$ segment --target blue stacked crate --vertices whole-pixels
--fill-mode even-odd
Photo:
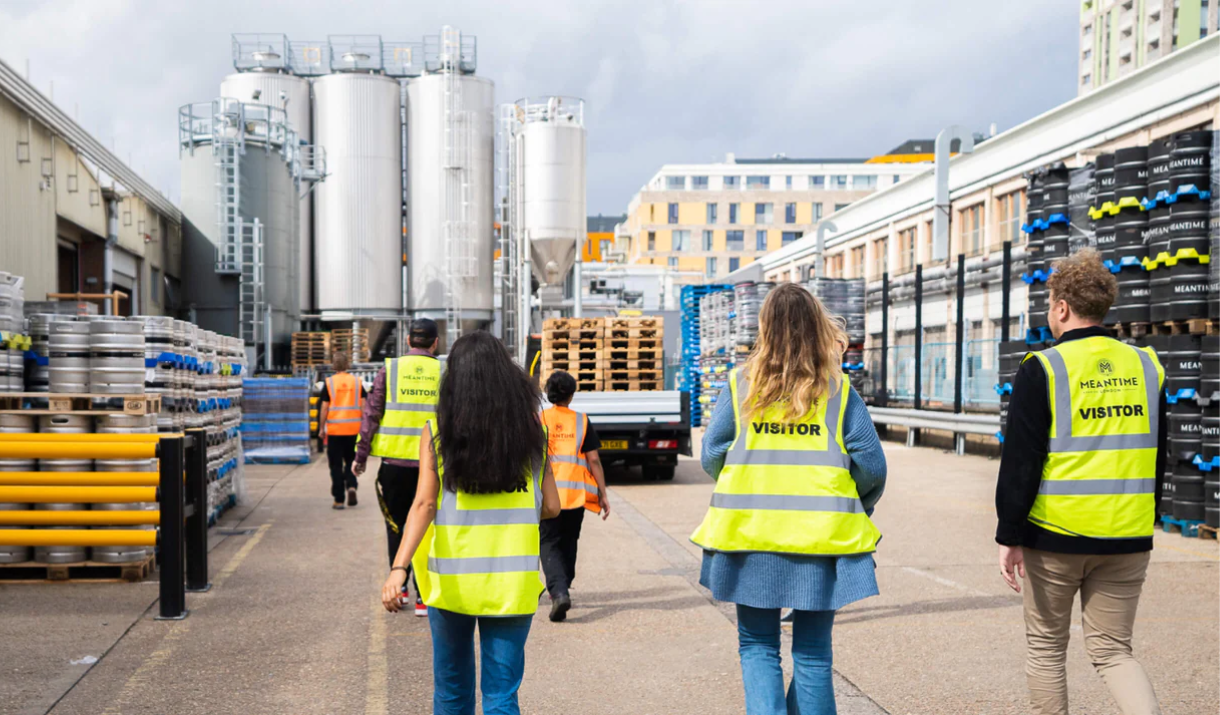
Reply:
[[[725,290],[731,290],[731,286],[720,284],[697,285],[683,286],[681,293],[682,326],[682,360],[679,389],[687,390],[689,394],[692,426],[702,426],[701,407],[699,400],[701,385],[699,369],[700,349],[700,299],[707,294]]]
[[[309,432],[309,381],[304,378],[247,378],[243,384],[244,409],[241,430],[246,464],[307,464],[310,459]]]

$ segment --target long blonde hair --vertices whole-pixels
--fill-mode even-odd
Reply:
[[[797,420],[805,416],[819,399],[837,390],[842,380],[842,356],[847,344],[846,334],[840,319],[831,316],[817,298],[798,284],[783,284],[772,290],[765,300],[760,311],[758,340],[745,366],[749,381],[749,388],[743,404],[747,416],[773,405],[784,404],[784,419]]]

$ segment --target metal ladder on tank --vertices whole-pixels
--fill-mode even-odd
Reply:
[[[241,272],[240,157],[244,151],[241,103],[234,103],[237,109],[231,109],[226,100],[220,99],[214,103],[212,123],[214,164],[216,168],[216,202],[219,243],[217,249],[216,272],[223,274],[234,274]],[[232,127],[238,128],[235,139],[227,130]]]
[[[514,104],[500,105],[499,126],[500,146],[499,193],[503,198],[498,208],[500,226],[500,259],[496,265],[496,284],[501,294],[502,338],[505,345],[514,356],[517,350],[517,336],[519,328],[519,300],[517,296],[517,250],[515,238],[516,220],[515,200],[516,196],[516,145],[515,136],[517,121],[517,108]]]
[[[467,280],[475,277],[476,265],[474,238],[472,234],[470,173],[473,151],[473,131],[474,113],[462,110],[464,106],[460,76],[461,36],[457,30],[446,28],[442,31],[441,43],[444,81],[443,123],[444,129],[444,185],[446,212],[443,228],[443,238],[446,248],[446,350],[461,336],[462,294]]]
[[[244,222],[239,219],[237,229],[241,238],[240,245],[239,322],[238,328],[240,337],[249,345],[255,346],[255,355],[257,359],[257,347],[260,341],[264,339],[263,326],[265,305],[264,286],[263,226],[258,218],[250,222]],[[264,344],[264,350],[269,348]]]

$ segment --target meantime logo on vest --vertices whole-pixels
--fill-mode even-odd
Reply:
[[[815,436],[821,436],[821,425],[804,423],[790,424],[771,422],[751,422],[755,434],[784,435]]]
[[[1134,376],[1130,377],[1116,376],[1114,364],[1108,359],[1100,358],[1096,365],[1096,371],[1099,377],[1092,379],[1081,379],[1078,384],[1079,389],[1086,392],[1120,392],[1140,388],[1141,379]],[[1089,419],[1089,417],[1081,410],[1082,417]]]

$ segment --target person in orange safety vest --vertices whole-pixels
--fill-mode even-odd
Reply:
[[[350,366],[350,359],[345,353],[337,353],[331,365],[336,373],[326,379],[320,397],[320,412],[319,416],[320,434],[326,441],[326,448],[332,483],[333,509],[345,509],[345,495],[347,506],[357,506],[357,481],[352,469],[360,427],[365,390],[359,378],[347,372]]]
[[[607,498],[604,474],[598,454],[600,443],[596,431],[586,415],[568,409],[578,386],[573,376],[563,371],[556,371],[548,379],[545,388],[547,398],[553,406],[543,411],[542,420],[548,431],[549,458],[560,496],[561,514],[540,523],[541,559],[552,604],[550,621],[563,621],[571,606],[570,587],[575,576],[577,545],[585,510],[601,514],[603,520],[609,516],[610,508]]]

